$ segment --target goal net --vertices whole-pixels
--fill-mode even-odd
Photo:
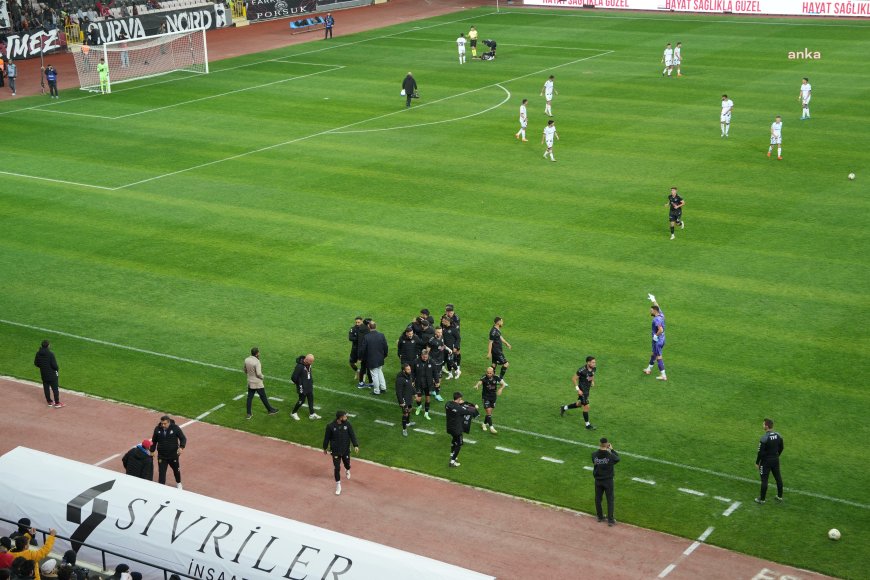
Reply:
[[[74,58],[81,89],[93,92],[111,92],[111,87],[116,84],[165,74],[177,71],[184,71],[192,73],[208,73],[206,34],[204,28],[186,31],[162,34],[134,40],[123,40],[110,42],[99,46],[81,46],[74,51]],[[107,66],[106,80],[101,83],[100,66],[102,60]]]

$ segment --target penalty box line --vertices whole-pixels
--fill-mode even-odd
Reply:
[[[1,324],[43,332],[110,347],[220,370],[237,374],[244,373],[242,369],[202,361],[89,337],[0,318]],[[621,455],[672,467],[736,481],[757,484],[757,480],[716,471],[625,451],[620,451]],[[596,445],[502,425],[499,430],[513,432],[541,439],[590,448],[598,448]],[[786,487],[785,490],[796,494],[864,509],[870,509],[870,505],[854,501]],[[395,403],[380,399],[373,399],[369,396],[317,385],[319,390],[342,396],[394,407]],[[293,384],[289,379],[279,377],[265,376],[270,380],[286,384]]]

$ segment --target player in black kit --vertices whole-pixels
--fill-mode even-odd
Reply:
[[[363,322],[363,318],[359,316],[355,318],[354,326],[351,327],[348,332],[348,339],[352,344],[349,359],[349,365],[354,371],[355,376],[358,378],[358,369],[357,364],[358,358],[359,336],[359,330]]]
[[[564,416],[566,410],[582,407],[584,420],[587,430],[595,430],[595,426],[590,423],[589,418],[589,397],[591,389],[594,385],[594,377],[597,365],[596,360],[593,356],[587,356],[585,365],[578,370],[573,378],[574,385],[578,394],[578,401],[571,404],[560,406],[560,416]]]
[[[492,421],[492,414],[496,404],[497,397],[501,395],[506,384],[501,377],[496,377],[492,367],[488,367],[485,374],[477,383],[474,387],[476,390],[482,386],[483,387],[482,394],[483,404],[486,414],[482,428],[485,431],[489,430],[492,433],[497,433]]]
[[[682,215],[682,208],[686,202],[678,195],[676,187],[672,187],[666,204],[669,208],[669,221],[671,234],[670,239],[675,239],[674,230],[675,232],[675,225],[679,225],[681,229],[684,229],[684,224],[681,219]]]
[[[489,333],[488,352],[486,356],[491,359],[491,365],[494,370],[496,366],[501,366],[499,375],[502,380],[510,364],[504,356],[502,345],[506,345],[508,349],[512,349],[510,343],[503,338],[500,330],[503,325],[503,319],[500,317],[495,317],[493,326]]]
[[[776,500],[781,502],[783,498],[783,483],[780,472],[779,458],[784,448],[783,438],[779,433],[773,430],[774,420],[765,417],[763,424],[765,433],[760,440],[756,462],[761,479],[760,496],[754,500],[757,504],[765,504],[769,477],[772,472],[776,482],[777,488]]]

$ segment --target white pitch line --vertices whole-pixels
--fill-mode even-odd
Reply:
[[[116,453],[116,454],[110,456],[94,464],[96,466],[100,466],[120,456],[121,455],[120,453]]]
[[[375,423],[383,425],[392,427],[395,426],[395,423],[382,420],[378,419],[375,419],[374,422]]]
[[[109,191],[114,191],[115,188],[104,186],[76,182],[67,180],[57,179],[47,177],[4,171],[0,171],[0,174],[43,181],[44,181],[66,185],[71,185]]]
[[[549,462],[559,464],[564,464],[564,461],[562,460],[546,456],[543,456],[539,459]]]
[[[425,429],[417,428],[415,428],[414,431],[426,434],[432,435],[436,434],[433,431]]]
[[[268,399],[271,400],[279,402],[284,402],[284,399],[279,397],[269,396]]]
[[[719,496],[714,496],[714,498],[713,499],[727,503],[729,503],[732,501],[731,499]]]
[[[733,503],[724,511],[722,515],[726,517],[730,516],[737,509],[742,505],[740,501],[736,501]]]
[[[500,446],[496,446],[495,449],[498,450],[509,453],[514,454],[519,454],[522,453],[518,450],[513,449]]]
[[[700,497],[704,497],[707,495],[706,493],[691,489],[685,488],[678,488],[678,490],[684,493],[697,496]]]
[[[711,526],[706,529],[697,539],[697,541],[701,542],[705,542],[707,538],[711,535],[715,528]]]
[[[592,471],[594,470],[593,467],[589,466],[583,466],[583,469],[588,471]]]
[[[351,413],[347,413],[347,416],[351,418],[354,418],[358,415]]]
[[[0,318],[0,323],[80,340],[87,342],[130,351],[238,374],[245,372],[241,368],[220,365],[107,341],[83,336],[57,330],[8,320]],[[734,481],[757,484],[757,479],[734,475],[713,470],[626,451],[620,451],[621,456],[637,459],[684,470],[691,471]],[[598,449],[598,445],[537,432],[501,425],[499,429],[550,441],[593,449]],[[791,493],[864,509],[870,509],[870,505],[859,502],[787,487],[783,489]],[[321,386],[315,386],[318,390],[349,398],[363,400],[393,407],[395,403],[352,392]],[[288,378],[266,376],[268,380],[284,383],[292,383]],[[443,415],[431,410],[430,413]]]
[[[240,394],[233,398],[234,401],[237,401],[245,397],[247,395],[243,393],[244,394]]]
[[[676,564],[669,564],[658,576],[658,578],[665,578],[672,570],[676,568]]]
[[[654,485],[657,483],[654,481],[635,477],[631,477],[632,481],[633,481],[650,485]]]
[[[463,438],[463,442],[466,443],[472,444],[476,444],[478,442],[475,440],[464,438]]]

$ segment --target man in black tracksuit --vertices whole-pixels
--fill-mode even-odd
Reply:
[[[352,443],[355,453],[359,454],[359,446],[353,428],[349,422],[345,411],[338,410],[334,421],[327,425],[323,443],[323,449],[324,455],[331,452],[333,461],[336,486],[335,494],[340,496],[341,488],[340,468],[342,461],[346,470],[346,478],[350,479],[350,447]]]
[[[783,438],[779,433],[773,430],[773,419],[765,418],[763,424],[765,433],[760,439],[756,462],[761,479],[761,486],[760,495],[754,502],[761,504],[765,504],[769,477],[772,472],[776,482],[777,488],[776,500],[781,502],[783,498],[783,483],[780,472],[779,458],[784,448]]]
[[[399,373],[397,374],[395,384],[397,401],[402,410],[402,435],[406,437],[408,436],[407,428],[410,422],[410,413],[415,401],[415,390],[411,364],[404,363]]]
[[[445,314],[441,320],[441,326],[443,339],[449,350],[446,363],[448,372],[447,381],[454,378],[458,379],[461,373],[460,365],[461,359],[460,345],[461,341],[460,331],[453,318]]]
[[[357,316],[355,320],[354,326],[351,327],[348,332],[348,341],[352,342],[349,358],[349,365],[355,372],[358,378],[358,373],[357,360],[358,362],[359,331],[363,321],[362,317]]]
[[[182,490],[182,484],[179,461],[181,453],[186,446],[187,440],[181,428],[168,416],[164,414],[161,418],[152,435],[152,446],[150,450],[157,453],[158,459],[158,480],[160,484],[166,484],[167,466],[172,468],[177,488]]]
[[[414,334],[413,327],[409,325],[403,334],[399,339],[397,345],[397,353],[400,360],[400,366],[407,364],[413,365],[424,346],[421,339]]]
[[[152,441],[146,439],[140,444],[132,448],[123,456],[122,461],[126,474],[153,482],[153,458],[150,450],[152,446]]]
[[[406,97],[406,108],[411,107],[411,100],[416,93],[417,89],[417,85],[415,80],[410,71],[404,79],[402,85],[403,90]]]
[[[34,365],[39,368],[44,389],[44,393],[48,406],[58,408],[66,406],[59,401],[59,368],[54,354],[50,349],[50,342],[47,340],[43,340],[34,360]]]
[[[460,465],[457,458],[463,444],[463,440],[462,435],[469,432],[471,420],[480,414],[477,405],[465,403],[463,399],[462,393],[457,391],[453,393],[453,401],[447,403],[445,407],[447,433],[452,436],[451,447],[451,453],[449,466],[454,467],[459,467]]]
[[[423,351],[412,367],[414,375],[414,381],[416,392],[416,404],[417,408],[415,414],[419,415],[422,408],[426,420],[432,420],[429,415],[430,403],[430,395],[434,390],[437,382],[436,377],[436,366],[429,360],[429,356],[427,352]],[[425,402],[422,401],[425,395]]]
[[[363,347],[366,335],[370,332],[369,324],[372,320],[369,318],[365,318],[357,330],[357,340],[356,344],[357,348],[356,360],[360,362],[360,368],[358,378],[358,388],[362,389],[372,386],[372,380],[371,373],[368,367],[365,359]],[[367,377],[368,382],[365,381]]]
[[[311,367],[314,361],[314,354],[297,356],[296,362],[296,366],[290,380],[295,384],[298,396],[298,400],[291,413],[291,417],[296,421],[300,420],[297,412],[306,401],[309,409],[309,419],[314,420],[322,418],[314,411],[313,400],[313,381]]]
[[[440,386],[442,371],[447,359],[447,355],[449,351],[443,335],[443,329],[439,327],[434,329],[434,335],[429,340],[426,345],[429,352],[430,359],[435,367],[436,384],[435,382],[434,396],[440,403],[443,399],[440,394]]]
[[[615,525],[614,512],[614,489],[613,485],[614,467],[621,459],[606,438],[600,438],[600,448],[592,453],[593,471],[595,482],[595,503],[598,522],[604,522],[602,506],[602,495],[606,494],[607,504],[607,519],[609,527]]]

